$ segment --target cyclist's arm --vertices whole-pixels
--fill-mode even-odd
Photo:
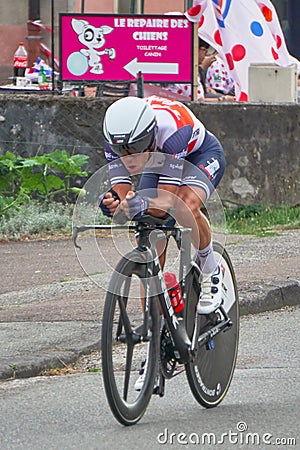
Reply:
[[[114,185],[113,184],[112,188],[118,195],[120,197],[121,201],[124,200],[127,194],[132,188],[133,187],[129,184],[119,183]]]
[[[105,156],[109,164],[109,176],[111,184],[111,189],[115,192],[108,191],[105,195],[102,201],[104,206],[110,210],[111,215],[113,215],[118,207],[120,203],[120,201],[124,200],[127,194],[132,188],[131,179],[127,170],[118,155],[117,155],[112,151],[107,142],[105,142],[104,147]],[[119,197],[119,199],[115,198]]]
[[[169,209],[174,207],[177,196],[178,186],[174,185],[169,185],[163,184],[165,185],[158,185],[158,196],[154,198],[149,198],[149,207],[147,213],[156,217],[162,217],[167,213]]]
[[[130,188],[132,184],[130,175],[128,171],[122,162],[121,158],[112,151],[107,142],[105,142],[104,153],[105,153],[105,157],[109,163],[108,168],[109,166],[109,176],[111,185],[117,192],[120,188],[116,186],[120,184],[127,184]],[[120,192],[122,193],[122,187]],[[115,189],[114,186],[118,188]]]

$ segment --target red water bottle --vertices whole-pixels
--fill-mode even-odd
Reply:
[[[25,72],[27,65],[28,61],[28,57],[27,52],[24,46],[24,42],[19,42],[19,46],[14,55],[14,84],[16,84],[16,77],[23,77],[25,76]]]
[[[164,275],[164,277],[168,291],[171,301],[171,303],[175,313],[178,313],[182,311],[184,307],[184,300],[182,296],[181,286],[180,285],[176,278],[176,275],[172,273],[166,272]]]

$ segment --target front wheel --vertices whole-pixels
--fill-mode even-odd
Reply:
[[[142,258],[141,254],[133,252],[126,257],[122,258],[112,276],[110,286],[106,296],[102,326],[102,365],[105,390],[109,405],[116,419],[123,425],[132,425],[138,422],[144,414],[152,394],[156,375],[158,371],[159,325],[159,318],[157,298],[151,296],[146,303],[144,292],[149,292],[149,266]],[[136,390],[136,382],[139,377],[141,365],[144,361],[144,380],[140,386],[140,390]]]
[[[236,281],[233,267],[229,256],[226,250],[218,243],[214,243],[214,250],[216,258],[223,272],[222,295],[224,309],[231,320],[232,324],[231,328],[222,331],[213,338],[209,343],[198,348],[196,356],[194,360],[186,364],[186,372],[189,385],[192,392],[196,400],[203,406],[209,408],[217,406],[224,398],[230,385],[233,375],[235,367],[238,347],[239,329],[239,302]],[[192,331],[192,324],[198,299],[194,289],[190,291],[192,296],[188,298],[189,307],[186,316],[187,326],[188,330]],[[210,328],[217,323],[221,316],[218,312],[205,316],[200,316],[200,334]],[[194,277],[194,281],[194,285],[198,282]]]

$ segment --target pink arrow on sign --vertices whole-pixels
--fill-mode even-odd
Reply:
[[[168,63],[142,62],[138,62],[137,58],[135,58],[128,63],[128,64],[124,66],[124,69],[128,71],[132,76],[136,77],[137,73],[141,71],[144,74],[163,74],[167,75],[167,74],[171,75],[171,74],[175,75],[179,73],[179,63]]]

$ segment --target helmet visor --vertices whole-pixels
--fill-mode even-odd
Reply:
[[[112,140],[117,141],[114,143],[108,143],[109,147],[113,150],[113,152],[119,156],[122,156],[139,153],[142,153],[150,149],[154,141],[156,134],[156,125],[150,134],[145,137],[145,136],[141,139],[129,144],[129,143],[120,142],[118,138]]]

